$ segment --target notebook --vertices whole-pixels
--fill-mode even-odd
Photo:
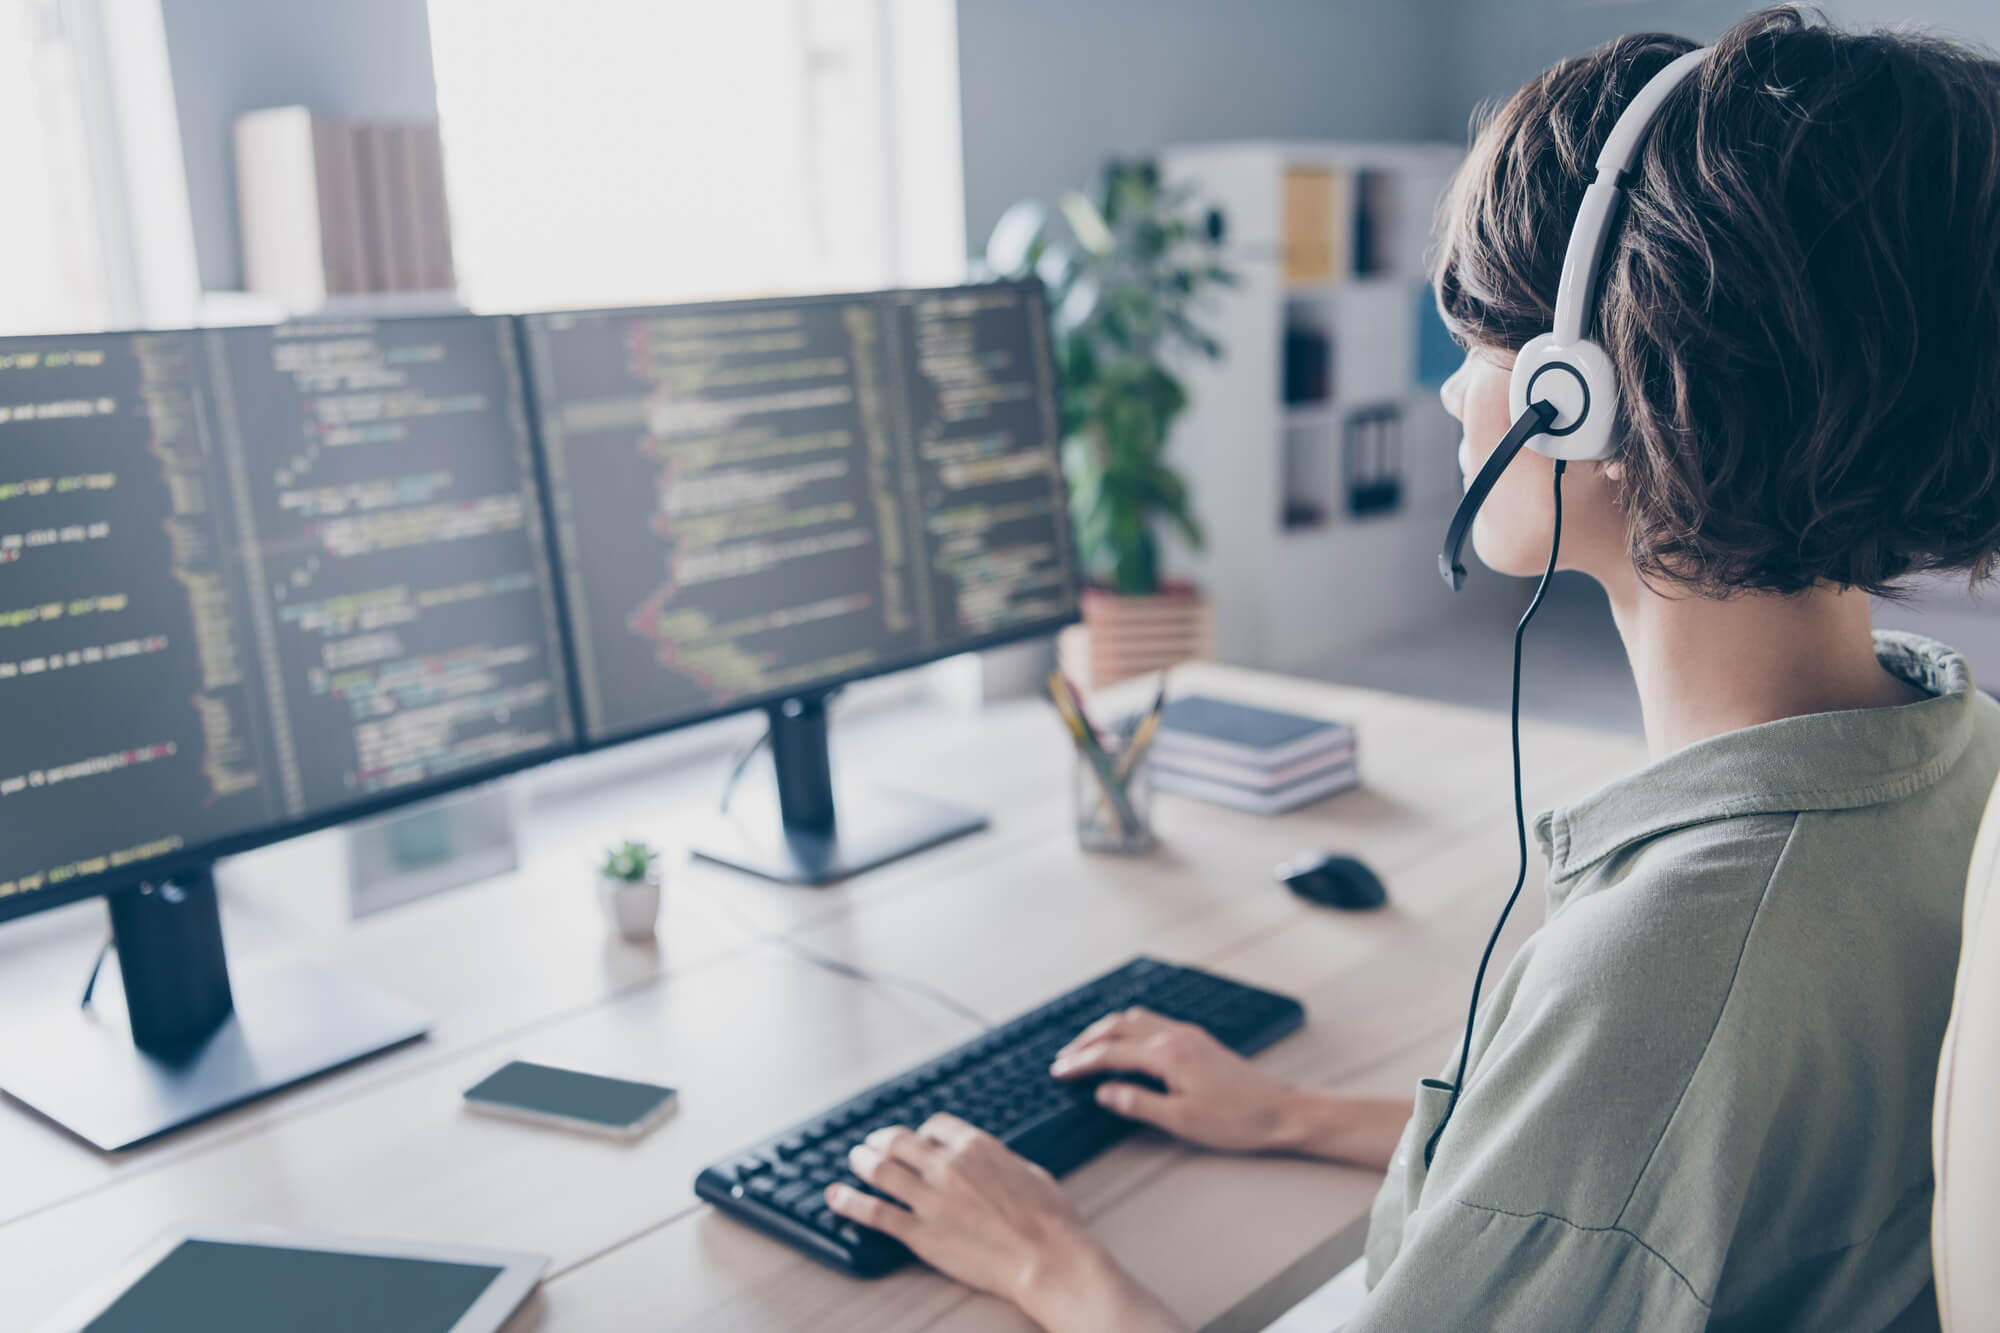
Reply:
[[[1353,743],[1353,729],[1345,724],[1273,710],[1193,694],[1167,702],[1152,753],[1157,764],[1172,764],[1177,756],[1199,756],[1266,773],[1293,765]]]

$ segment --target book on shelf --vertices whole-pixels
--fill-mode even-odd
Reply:
[[[1395,246],[1399,224],[1396,173],[1378,168],[1345,169],[1300,165],[1286,169],[1283,180],[1280,247],[1284,281],[1295,284],[1336,283],[1352,277],[1374,277],[1391,273],[1403,258]]]
[[[323,310],[332,298],[411,293],[449,293],[456,285],[439,131],[434,122],[365,121],[317,114],[300,105],[256,110],[239,118],[234,129],[245,288],[277,298],[291,314]]]
[[[1287,812],[1357,786],[1359,782],[1358,768],[1351,757],[1346,761],[1319,775],[1270,791],[1251,790],[1231,783],[1215,781],[1155,765],[1149,775],[1155,791],[1175,793],[1260,815],[1273,815]]]
[[[1285,281],[1297,283],[1329,283],[1349,273],[1353,252],[1351,188],[1348,174],[1331,168],[1299,166],[1286,170],[1283,187],[1281,248]]]

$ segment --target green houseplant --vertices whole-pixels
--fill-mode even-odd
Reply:
[[[597,874],[599,895],[607,915],[619,934],[630,940],[641,941],[653,937],[661,899],[661,882],[658,851],[641,841],[626,840],[620,846],[607,851]]]
[[[1138,673],[1205,650],[1206,614],[1196,589],[1162,580],[1159,536],[1169,524],[1192,549],[1200,550],[1204,537],[1187,486],[1165,457],[1171,429],[1188,398],[1172,367],[1189,357],[1216,359],[1224,350],[1195,320],[1204,292],[1235,280],[1220,256],[1225,224],[1217,211],[1199,208],[1186,188],[1166,186],[1150,160],[1107,162],[1096,194],[1066,193],[1054,212],[1031,200],[1015,205],[997,223],[987,249],[986,266],[996,277],[1039,277],[1048,291],[1056,356],[1061,373],[1064,458],[1078,553],[1090,587],[1084,602],[1095,679]],[[1141,637],[1157,645],[1156,662],[1133,650]],[[1174,620],[1185,622],[1186,634],[1172,633]]]

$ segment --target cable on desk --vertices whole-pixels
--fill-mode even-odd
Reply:
[[[114,936],[107,933],[91,967],[80,1001],[80,1008],[87,1011],[92,1008],[95,988],[103,966],[114,947]]]
[[[921,981],[896,974],[876,972],[822,953],[782,933],[774,937],[776,941],[810,964],[844,977],[890,989],[900,989],[930,1000],[985,1031],[994,1031],[998,1025],[987,1017],[941,990]]]
[[[750,762],[770,742],[771,730],[768,720],[766,726],[757,738],[740,752],[723,784],[719,805],[720,812],[727,814],[734,794]]]
[[[876,971],[850,963],[819,951],[781,932],[767,934],[741,916],[727,902],[718,904],[725,916],[743,933],[760,941],[769,940],[780,945],[808,964],[842,977],[888,989],[905,991],[936,1004],[984,1031],[994,1031],[998,1025],[986,1016],[943,991],[924,982],[897,974]]]
[[[809,964],[840,976],[889,989],[900,989],[924,998],[948,1010],[984,1031],[993,1031],[997,1026],[993,1021],[946,993],[914,978],[873,971],[820,952],[780,932],[768,937],[724,904],[723,911],[740,930],[757,939],[771,938]],[[722,813],[727,814],[734,793],[750,762],[771,740],[771,727],[767,724],[762,733],[740,752],[724,782],[719,805]]]

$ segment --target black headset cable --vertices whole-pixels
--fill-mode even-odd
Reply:
[[[1542,601],[1556,568],[1562,531],[1562,480],[1567,463],[1560,459],[1554,461],[1553,501],[1554,509],[1553,531],[1547,565],[1528,607],[1519,621],[1514,638],[1510,720],[1514,801],[1519,857],[1516,882],[1487,943],[1477,971],[1455,1076],[1451,1082],[1446,1110],[1424,1146],[1424,1163],[1428,1169],[1439,1141],[1454,1112],[1464,1086],[1480,995],[1487,969],[1503,929],[1523,889],[1529,867],[1523,791],[1520,734],[1520,700],[1524,635]]]

